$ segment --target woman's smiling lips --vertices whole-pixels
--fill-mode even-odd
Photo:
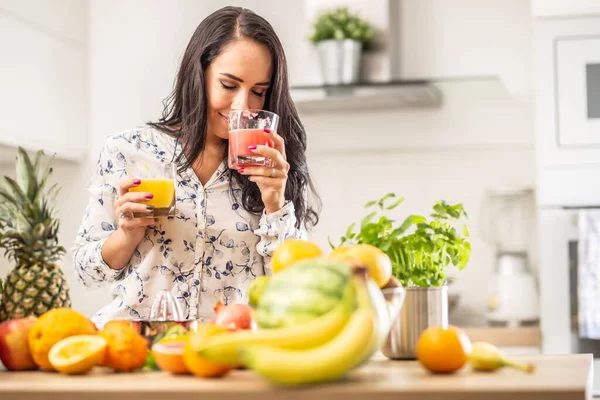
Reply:
[[[222,119],[226,121],[227,123],[229,119],[227,116],[225,116],[219,112],[218,112]]]

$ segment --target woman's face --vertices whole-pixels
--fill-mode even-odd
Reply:
[[[270,80],[272,73],[272,56],[267,46],[249,39],[242,38],[226,45],[220,55],[214,59],[205,72],[208,112],[208,125],[207,134],[211,137],[217,137],[223,139],[228,139],[228,125],[227,114],[234,109],[262,109],[264,105],[266,92],[270,85]]]

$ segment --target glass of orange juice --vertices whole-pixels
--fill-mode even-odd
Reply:
[[[133,159],[126,165],[127,175],[133,179],[138,179],[142,182],[137,186],[129,189],[130,192],[146,192],[153,194],[153,198],[141,203],[152,206],[155,208],[145,213],[134,213],[134,217],[162,217],[175,215],[176,208],[175,181],[175,164],[171,162],[164,163],[139,159]]]
[[[271,166],[271,159],[254,153],[248,146],[266,145],[270,147],[274,146],[273,142],[265,132],[265,128],[275,132],[278,126],[279,116],[272,112],[264,110],[234,110],[230,112],[228,116],[229,134],[229,145],[228,164],[230,169],[237,169],[247,166]]]

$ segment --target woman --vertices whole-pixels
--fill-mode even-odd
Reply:
[[[225,7],[208,16],[197,28],[187,47],[177,76],[175,88],[159,121],[142,128],[130,130],[108,137],[101,151],[96,172],[90,183],[91,196],[76,242],[74,264],[79,280],[89,287],[111,283],[113,300],[91,318],[100,328],[107,320],[149,318],[152,302],[160,291],[166,289],[176,298],[185,319],[212,318],[214,304],[220,300],[231,303],[247,301],[247,288],[255,277],[270,273],[270,258],[275,248],[286,239],[304,237],[307,228],[318,222],[318,212],[308,204],[309,192],[314,190],[308,171],[305,155],[306,137],[289,92],[286,61],[282,46],[269,22],[251,11],[237,7]],[[258,146],[253,152],[272,159],[273,168],[249,167],[236,171],[227,168],[228,112],[234,109],[265,109],[280,115],[278,132],[267,132],[275,147]],[[133,157],[154,161],[175,161],[178,169],[176,179],[177,216],[165,218],[133,218],[133,212],[149,212],[144,202],[152,193],[127,192],[141,181],[125,174],[126,163]]]

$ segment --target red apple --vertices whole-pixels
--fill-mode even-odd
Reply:
[[[31,355],[28,344],[28,332],[36,321],[35,317],[24,318],[9,320],[0,324],[0,359],[4,365],[9,371],[26,370],[33,370],[38,368]]]
[[[230,330],[240,330],[251,329],[253,319],[252,314],[253,310],[251,306],[239,303],[241,304],[223,305],[217,308],[213,320],[216,325],[222,326]]]

